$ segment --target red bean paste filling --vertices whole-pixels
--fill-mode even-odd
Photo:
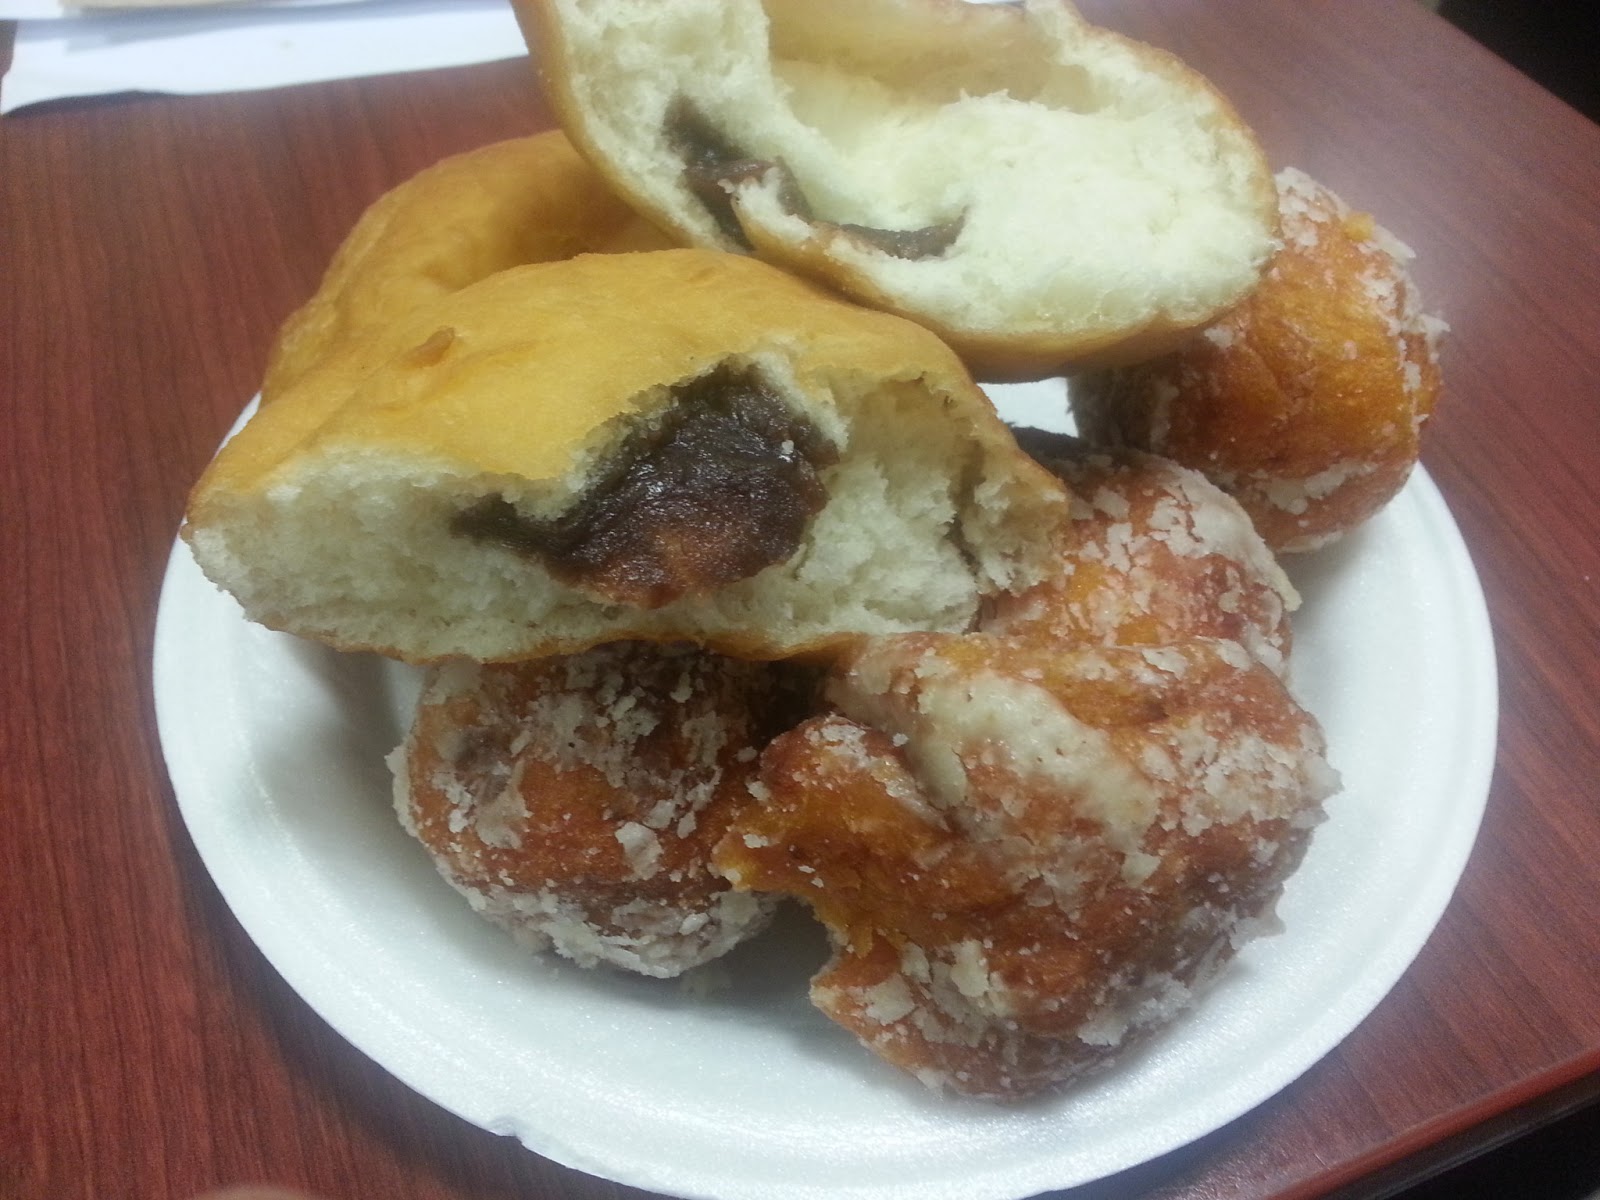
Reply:
[[[730,188],[775,170],[779,177],[779,202],[784,211],[821,228],[833,229],[893,257],[914,260],[939,257],[955,242],[964,224],[964,215],[917,229],[898,230],[848,223],[818,220],[791,169],[780,159],[763,159],[750,154],[720,131],[686,97],[677,96],[668,108],[663,129],[670,148],[684,160],[684,183],[705,207],[725,235],[745,249],[752,248],[734,210]]]
[[[673,402],[659,419],[631,433],[596,473],[597,479],[566,511],[550,519],[529,518],[500,496],[487,497],[452,518],[451,532],[538,560],[560,581],[606,601],[645,608],[658,607],[688,595],[704,594],[788,559],[798,548],[810,521],[827,499],[818,473],[838,460],[837,449],[805,418],[795,413],[756,370],[726,365],[673,389]]]

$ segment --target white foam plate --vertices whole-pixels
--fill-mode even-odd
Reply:
[[[400,740],[417,684],[412,671],[371,657],[346,656],[254,626],[204,579],[181,543],[174,550],[162,594],[153,665],[158,721],[176,797],[198,850],[239,922],[294,989],[339,1032],[405,1083],[475,1125],[516,1137],[539,1154],[601,1177],[674,1195],[732,1200],[1000,1200],[1088,1182],[1168,1152],[1222,1125],[1281,1090],[1350,1032],[1394,985],[1430,934],[1468,858],[1487,794],[1497,716],[1492,642],[1480,588],[1457,529],[1433,483],[1419,470],[1391,507],[1346,541],[1295,566],[1305,603],[1296,623],[1294,686],[1323,723],[1345,785],[1279,907],[1287,932],[1249,945],[1196,1010],[1112,1073],[1066,1094],[1012,1108],[937,1096],[878,1062],[807,1004],[804,982],[827,954],[823,937],[799,915],[712,967],[713,988],[594,972],[532,958],[470,912],[394,820],[383,756]],[[1061,411],[1059,388],[999,391],[1007,416],[1034,421]]]

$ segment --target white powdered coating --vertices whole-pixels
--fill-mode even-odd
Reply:
[[[1436,364],[1438,339],[1449,329],[1446,322],[1421,310],[1420,292],[1410,273],[1410,264],[1417,256],[1412,248],[1386,228],[1369,218],[1370,230],[1360,244],[1378,256],[1357,281],[1374,314],[1382,320],[1389,338],[1395,343],[1405,392],[1415,400],[1423,400],[1424,378],[1421,369],[1408,357],[1415,352]],[[1314,250],[1323,234],[1318,227],[1336,221],[1347,224],[1355,214],[1343,199],[1297,168],[1286,168],[1276,175],[1283,229],[1293,244],[1308,251]]]
[[[419,702],[433,732],[424,740],[422,719],[390,760],[400,821],[432,852],[439,871],[479,911],[534,948],[551,949],[585,966],[603,963],[655,975],[672,976],[724,952],[765,925],[774,902],[731,892],[706,872],[704,848],[688,843],[724,777],[724,760],[737,760],[736,740],[747,736],[746,690],[776,686],[764,670],[683,648],[620,644],[516,668],[452,664],[432,672]],[[536,881],[537,858],[501,860],[507,867],[491,867],[493,852],[547,853],[540,844],[551,824],[579,816],[589,824],[602,814],[553,809],[523,776],[537,764],[561,777],[575,772],[597,774],[612,788],[616,812],[602,816],[595,835],[615,842],[608,861],[603,845],[590,846],[600,874]],[[433,825],[424,837],[415,788],[436,798]],[[670,875],[663,875],[669,844],[678,857]],[[648,898],[630,885],[653,881]],[[661,733],[671,739],[668,753],[659,743]]]
[[[768,924],[775,904],[772,898],[734,891],[718,892],[705,909],[685,909],[655,901],[617,905],[601,919],[555,889],[513,890],[498,887],[481,890],[445,876],[477,912],[506,929],[532,951],[552,950],[585,969],[605,964],[653,977],[670,978],[719,957]]]
[[[1071,908],[1083,880],[1078,864],[1092,848],[1075,835],[1057,832],[1046,845],[1030,845],[1019,837],[1019,822],[1027,816],[1029,790],[1042,788],[1059,797],[1062,808],[1097,824],[1096,842],[1120,854],[1128,882],[1142,882],[1152,869],[1140,846],[1157,813],[1160,798],[1148,779],[1116,749],[1107,733],[1077,719],[1038,684],[988,671],[958,674],[934,653],[923,654],[914,667],[915,696],[889,681],[894,652],[862,655],[848,686],[834,686],[829,696],[851,718],[906,738],[905,752],[926,797],[970,837],[1002,847],[1016,841],[1018,850],[998,857],[1028,875],[1041,877],[1063,907]],[[967,763],[999,763],[1018,786],[991,797],[970,794]],[[1080,656],[1085,670],[1093,670],[1092,656]]]
[[[1095,492],[1092,498],[1092,509],[1106,514],[1121,522],[1127,521],[1131,511],[1131,503],[1125,495],[1107,486],[1101,486]]]
[[[862,991],[860,998],[863,1011],[867,1018],[879,1024],[888,1025],[903,1019],[914,1010],[916,1003],[903,976],[896,974]]]
[[[1253,491],[1271,505],[1293,515],[1306,513],[1313,503],[1326,498],[1348,483],[1370,474],[1377,468],[1365,459],[1339,463],[1313,475],[1301,478],[1263,477],[1255,484]]]
[[[1287,242],[1303,249],[1315,248],[1321,235],[1316,227],[1330,222],[1338,209],[1331,211],[1326,199],[1330,194],[1308,174],[1297,168],[1289,167],[1281,170],[1275,176],[1282,234]]]
[[[1105,989],[1108,999],[1079,1027],[1078,1038],[1089,1045],[1112,1047],[1119,1045],[1132,1033],[1167,1024],[1191,1004],[1194,998],[1194,987],[1165,972],[1157,972],[1140,979],[1119,980]]]
[[[947,1042],[974,1045],[992,1031],[993,1023],[1010,1015],[1009,996],[984,966],[981,947],[969,939],[948,947],[925,948],[909,942],[901,950],[900,972],[914,990],[922,993],[926,999],[911,1015],[912,1024],[929,1042]]]
[[[615,835],[636,875],[641,880],[652,878],[658,870],[662,853],[660,840],[655,831],[637,822],[625,822],[616,829]]]
[[[1104,843],[1125,856],[1136,852],[1157,812],[1158,798],[1153,788],[1117,751],[1106,733],[1075,718],[1040,686],[986,672],[963,680],[938,681],[922,690],[917,710],[926,725],[920,736],[947,739],[957,752],[973,756],[997,748],[1020,781],[1044,783],[1070,799],[1075,811],[1097,823]],[[920,733],[912,733],[914,747]],[[1015,794],[1009,802],[1022,803]]]
[[[516,849],[522,845],[522,825],[531,816],[519,786],[521,765],[520,761],[512,770],[505,786],[494,795],[475,807],[475,831],[485,845],[502,849]],[[462,810],[458,809],[451,817],[459,816]]]
[[[950,977],[959,992],[968,999],[982,997],[991,990],[991,979],[983,948],[976,940],[968,938],[954,944]]]
[[[1182,393],[1178,386],[1170,380],[1162,379],[1155,383],[1149,420],[1149,446],[1158,453],[1171,437],[1173,405],[1178,402]]]
[[[1188,552],[1196,556],[1219,555],[1240,565],[1248,578],[1259,581],[1279,595],[1287,612],[1299,608],[1300,598],[1277,560],[1256,532],[1248,516],[1238,503],[1198,472],[1172,464],[1169,474],[1171,487],[1181,498],[1187,511],[1188,527],[1193,543]]]
[[[1073,618],[1066,631],[1072,639],[1119,643],[1127,626],[1137,625],[1141,639],[1150,637],[1151,617],[1162,638],[1176,642],[1195,636],[1239,636],[1252,654],[1280,676],[1285,670],[1289,637],[1288,614],[1299,606],[1300,598],[1240,504],[1199,472],[1148,453],[1121,451],[1054,457],[1045,452],[1041,459],[1078,493],[1070,542],[1063,545],[1063,578],[1070,582],[1075,563],[1095,563],[1116,574],[1115,580],[1080,592],[1043,587],[999,616],[998,632],[1016,633],[1035,626],[1051,628],[1061,616]],[[1216,619],[1219,613],[1239,619],[1223,624]]]

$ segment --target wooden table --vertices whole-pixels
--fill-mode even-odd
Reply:
[[[5,1064],[0,1074],[0,1197],[181,1197],[221,1184],[268,1179],[342,1199],[590,1198],[634,1194],[554,1165],[434,1108],[349,1047],[281,982],[227,912],[188,840],[167,783],[152,716],[149,667],[158,586],[187,488],[256,384],[275,325],[311,290],[331,251],[368,200],[439,156],[549,123],[523,61],[462,70],[244,95],[64,103],[0,121],[0,514],[0,895]],[[1381,218],[1419,251],[1418,279],[1455,329],[1445,352],[1449,394],[1425,455],[1476,557],[1495,623],[1504,707],[1497,770],[1480,844],[1436,934],[1388,1000],[1341,1046],[1284,1093],[1200,1143],[1078,1195],[1249,1198],[1374,1193],[1600,1090],[1600,449],[1600,131],[1408,0],[1092,0],[1089,15],[1177,51],[1216,80],[1258,130],[1276,163],[1300,165]]]

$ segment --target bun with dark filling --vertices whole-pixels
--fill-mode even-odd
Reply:
[[[1171,55],[1089,24],[1064,0],[997,5],[931,0],[516,0],[515,6],[564,127],[583,153],[643,215],[686,243],[747,252],[829,284],[857,300],[922,322],[956,348],[981,377],[1010,378],[1053,374],[1065,363],[1129,361],[1160,351],[1238,302],[1254,285],[1273,248],[1275,217],[1271,173],[1250,130],[1212,86]]]
[[[986,594],[1029,586],[1052,568],[1051,546],[1037,534],[1067,511],[1067,489],[1025,455],[956,358],[932,335],[912,323],[847,304],[754,259],[703,250],[591,255],[508,270],[410,312],[330,356],[251,420],[220,453],[194,490],[183,532],[202,568],[259,622],[348,649],[370,649],[411,661],[526,659],[621,639],[691,641],[747,658],[780,658],[874,633],[968,628]]]

